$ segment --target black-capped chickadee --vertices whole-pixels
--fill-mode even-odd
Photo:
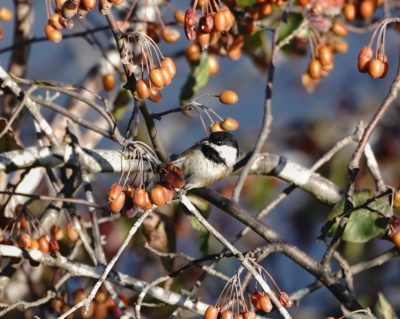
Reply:
[[[224,131],[211,133],[209,137],[198,142],[188,149],[179,155],[177,159],[171,163],[183,169],[185,183],[184,190],[203,187],[210,185],[227,176],[231,173],[238,157],[238,144],[236,138],[231,133]]]

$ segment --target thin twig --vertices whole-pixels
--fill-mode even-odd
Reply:
[[[55,257],[50,254],[43,253],[38,250],[24,250],[14,246],[0,245],[0,256],[5,257],[13,257],[31,259],[44,265],[47,266],[63,269],[75,276],[82,277],[93,278],[98,279],[103,275],[105,267],[100,265],[95,267],[93,267],[74,261],[72,261],[63,256],[59,255]],[[205,311],[208,306],[207,304],[187,298],[184,298],[179,294],[164,289],[160,287],[154,287],[148,291],[149,296],[167,304],[183,307],[192,311],[200,315],[204,314]],[[122,286],[140,293],[147,283],[138,279],[129,276],[120,272],[112,271],[106,279]]]
[[[397,97],[400,86],[400,53],[399,56],[399,63],[398,63],[396,75],[386,96],[381,105],[372,117],[364,131],[355,151],[354,152],[348,167],[348,186],[346,194],[346,198],[344,208],[343,215],[340,220],[336,231],[322,259],[322,266],[326,271],[330,269],[330,262],[334,252],[338,246],[353,207],[352,199],[355,188],[355,183],[360,167],[360,163],[361,157],[367,145],[369,139],[373,131],[392,103]]]
[[[237,249],[221,234],[205,219],[197,209],[189,200],[185,195],[181,195],[181,202],[196,218],[212,235],[226,247],[234,254],[235,254],[245,268],[253,275],[255,279],[269,296],[281,315],[286,319],[292,318],[285,308],[281,304],[276,296],[273,291],[265,281],[257,270],[253,266],[248,259],[244,257],[242,253]]]
[[[276,59],[278,51],[277,48],[277,43],[281,22],[278,26],[273,32],[272,39],[272,48],[271,59],[268,66],[268,77],[265,90],[264,117],[263,115],[262,125],[257,141],[252,154],[239,176],[238,180],[234,188],[232,198],[235,202],[239,202],[239,197],[244,184],[244,182],[257,156],[261,150],[269,134],[270,130],[270,126],[272,122],[272,89],[274,77]]]

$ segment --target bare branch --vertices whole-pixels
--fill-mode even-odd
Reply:
[[[66,270],[74,276],[93,278],[96,279],[100,279],[104,272],[105,266],[99,266],[93,267],[80,263],[71,261],[60,255],[53,257],[52,255],[43,253],[37,250],[23,250],[14,246],[0,245],[0,256],[7,257],[16,257],[20,258],[31,259],[44,265],[58,268]],[[148,292],[149,296],[170,305],[180,306],[190,310],[200,315],[204,313],[208,305],[198,301],[194,301],[188,298],[182,298],[182,296],[176,293],[157,287],[152,287]],[[116,271],[111,271],[108,276],[107,280],[138,292],[141,292],[147,284],[145,282]]]

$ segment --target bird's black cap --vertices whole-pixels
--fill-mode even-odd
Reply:
[[[236,139],[234,135],[226,131],[218,131],[220,132],[215,132],[210,134],[209,139],[210,142],[217,145],[226,145],[236,147],[234,148],[238,149],[238,144]]]

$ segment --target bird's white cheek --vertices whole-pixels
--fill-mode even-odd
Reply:
[[[236,162],[237,156],[237,149],[233,147],[224,145],[220,145],[222,146],[214,146],[214,147],[225,161],[228,167],[233,167]]]

